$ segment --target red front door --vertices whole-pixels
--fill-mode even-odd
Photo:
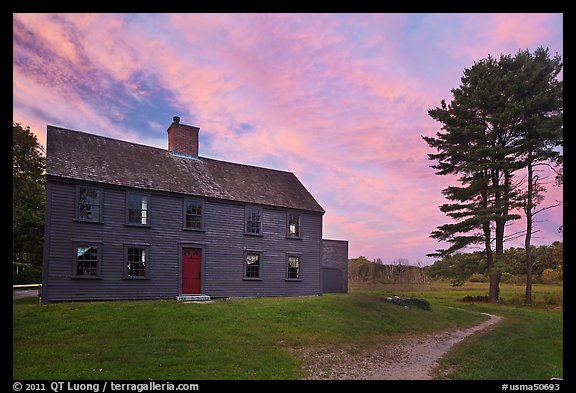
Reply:
[[[182,294],[201,294],[201,270],[202,250],[198,248],[182,248]]]

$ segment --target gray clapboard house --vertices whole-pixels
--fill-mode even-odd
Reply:
[[[93,300],[172,298],[187,295],[202,295],[216,297],[320,295],[324,292],[347,292],[347,241],[322,240],[323,209],[293,173],[205,158],[198,155],[199,128],[182,124],[177,116],[168,129],[168,150],[128,142],[52,126],[47,126],[46,209],[42,302]]]

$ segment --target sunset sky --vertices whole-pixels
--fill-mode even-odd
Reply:
[[[404,257],[413,264],[429,265],[434,260],[424,255],[446,246],[428,237],[432,231],[449,220],[437,207],[445,202],[440,191],[455,180],[435,175],[426,153],[434,153],[420,136],[433,136],[442,126],[431,119],[426,112],[451,98],[451,89],[459,86],[463,70],[489,55],[514,54],[520,49],[534,51],[538,46],[549,47],[550,54],[563,56],[563,14],[311,14],[13,14],[13,121],[30,127],[44,145],[47,124],[159,147],[167,148],[167,129],[176,114],[182,123],[200,127],[200,156],[294,172],[325,210],[323,237],[349,240],[349,257],[364,256],[390,262]],[[543,212],[534,243],[547,245],[562,238],[556,229],[564,223],[562,207]],[[562,189],[550,185],[546,203],[562,198]],[[523,238],[506,244],[521,248]],[[516,229],[524,226],[524,220],[517,221]]]

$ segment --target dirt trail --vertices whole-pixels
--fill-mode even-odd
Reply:
[[[500,321],[502,317],[490,314],[483,313],[491,318],[482,323],[467,329],[426,335],[414,337],[403,338],[391,344],[381,346],[350,355],[350,351],[339,349],[328,348],[301,353],[304,359],[304,368],[311,379],[400,380],[427,380],[432,379],[431,372],[436,365],[438,360],[450,350],[453,346],[472,334],[485,330]]]

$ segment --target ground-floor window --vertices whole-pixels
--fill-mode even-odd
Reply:
[[[288,255],[287,272],[287,278],[290,279],[300,279],[300,269],[301,257],[298,255]]]
[[[98,277],[100,273],[100,245],[92,243],[75,243],[75,254],[74,277]]]
[[[147,278],[148,274],[148,270],[149,248],[146,246],[127,245],[125,248],[125,274],[126,278]]]
[[[261,278],[261,253],[259,252],[247,251],[244,253],[245,269],[244,268],[245,273],[244,278],[251,279]]]

